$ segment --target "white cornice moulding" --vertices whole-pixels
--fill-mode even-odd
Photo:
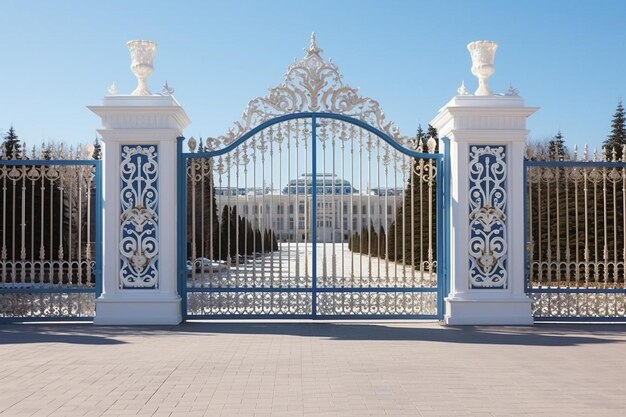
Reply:
[[[106,130],[113,129],[117,130],[130,129],[177,129],[181,133],[191,122],[185,111],[173,96],[107,96],[102,99],[104,104],[86,107],[101,118],[101,129]]]
[[[484,97],[468,96],[455,96],[442,108],[431,122],[432,126],[436,128],[441,136],[447,136],[454,140],[488,139],[511,140],[515,141],[524,139],[529,132],[526,128],[526,120],[540,108],[536,107],[524,107],[524,100],[518,96],[488,96]]]
[[[174,96],[170,95],[133,96],[131,95],[112,95],[108,96],[104,96],[102,100],[102,105],[108,107],[120,107],[129,106],[133,107],[137,106],[154,107],[179,107],[181,106]]]
[[[97,132],[101,135],[103,142],[120,142],[137,141],[153,143],[158,143],[164,141],[176,141],[176,138],[182,135],[182,131],[178,129],[97,129]]]
[[[501,143],[525,142],[526,138],[530,131],[526,129],[514,130],[508,130],[494,129],[486,130],[464,129],[451,129],[444,135],[450,139],[457,142],[471,142],[474,144],[489,144],[494,141]]]
[[[524,108],[524,99],[520,96],[484,96],[462,95],[453,96],[450,101],[443,106],[440,110],[451,107],[466,107],[489,108],[495,107],[508,108]]]

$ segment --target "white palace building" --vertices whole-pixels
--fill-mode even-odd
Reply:
[[[317,199],[317,242],[346,242],[351,231],[360,231],[370,223],[377,229],[381,226],[386,230],[394,222],[396,214],[402,205],[403,188],[370,188],[366,191],[359,191],[348,181],[333,174],[318,174],[315,183]],[[225,205],[237,207],[237,213],[251,221],[253,226],[273,230],[281,241],[311,241],[312,236],[311,229],[313,178],[312,174],[304,174],[299,178],[290,180],[282,190],[275,190],[259,188],[216,188],[216,201],[220,211]]]

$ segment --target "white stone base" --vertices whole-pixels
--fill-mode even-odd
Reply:
[[[446,325],[533,325],[533,319],[531,309],[531,301],[527,296],[515,297],[479,297],[465,298],[456,296],[445,298],[446,308],[446,313],[444,317],[444,321]]]
[[[96,314],[94,320],[94,325],[175,325],[181,323],[182,319],[181,310],[181,298],[178,296],[164,296],[154,295],[148,296],[141,294],[117,294],[112,296],[108,296],[104,295],[96,299]]]

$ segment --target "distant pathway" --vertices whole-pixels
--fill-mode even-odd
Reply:
[[[361,287],[376,286],[389,287],[436,286],[436,271],[429,272],[425,267],[420,271],[403,264],[353,252],[348,249],[347,243],[317,243],[317,266],[318,287],[335,287],[348,286]],[[280,249],[247,261],[234,259],[227,270],[219,272],[209,271],[195,273],[188,280],[198,286],[238,286],[246,285],[284,287],[310,287],[313,261],[313,245],[309,243],[280,243]]]

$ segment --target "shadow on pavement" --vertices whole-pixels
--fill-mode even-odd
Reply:
[[[206,336],[217,337],[221,335],[264,336],[270,335],[319,338],[337,341],[394,341],[500,345],[551,346],[570,346],[590,344],[626,343],[626,325],[586,324],[538,324],[533,327],[485,326],[443,327],[436,323],[412,322],[375,323],[369,322],[350,323],[346,322],[290,322],[190,322],[177,326],[136,326],[104,327],[87,324],[14,324],[0,325],[0,345],[35,343],[54,343],[104,345],[134,343],[133,338],[138,336],[159,337],[201,337]]]
[[[346,341],[403,341],[476,344],[547,346],[570,346],[588,344],[626,342],[626,325],[537,325],[533,327],[471,326],[446,327],[433,323],[365,323],[361,324],[345,323],[216,323],[198,322],[184,324],[179,330],[188,333],[258,335],[281,335],[322,338]]]
[[[109,345],[122,344],[126,342],[115,339],[112,335],[102,334],[96,331],[91,331],[95,327],[91,324],[47,324],[43,325],[39,324],[0,324],[0,345],[16,344],[49,343],[56,343],[86,345]]]

